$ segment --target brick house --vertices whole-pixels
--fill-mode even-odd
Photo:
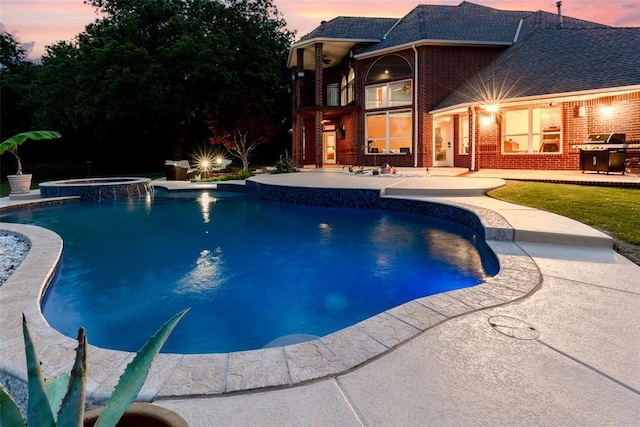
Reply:
[[[580,168],[580,150],[572,146],[585,142],[591,133],[625,133],[627,143],[640,144],[640,28],[619,28],[562,16],[559,5],[557,14],[540,11],[507,11],[464,2],[456,6],[419,5],[403,18],[338,17],[322,24],[290,48],[289,66],[292,70],[293,106],[293,155],[298,165],[356,165],[375,166],[385,163],[400,167],[463,166],[472,170],[487,168],[576,170]],[[640,154],[637,149],[628,149],[626,158],[636,162]]]

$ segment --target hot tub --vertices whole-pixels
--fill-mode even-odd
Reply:
[[[64,180],[44,182],[39,184],[41,198],[78,196],[83,200],[104,200],[111,199],[143,196],[152,194],[152,186],[149,178],[131,177],[121,178],[118,177],[114,178],[97,178]]]

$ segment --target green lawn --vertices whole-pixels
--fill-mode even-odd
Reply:
[[[489,196],[514,203],[533,207],[563,215],[599,229],[621,240],[634,245],[640,245],[640,189],[574,185],[549,183],[507,181],[507,186],[489,192]],[[0,185],[0,196],[4,197],[9,194],[8,182],[4,181]],[[152,178],[162,176],[162,172],[146,172],[135,176],[146,176]],[[34,182],[32,188],[36,188],[38,183]]]
[[[0,197],[4,197],[9,195],[10,191],[9,183],[7,181],[3,180],[1,181],[0,182]]]
[[[507,181],[507,185],[487,193],[490,197],[555,213],[568,217],[603,231],[616,238],[634,245],[640,245],[640,189],[592,186],[531,182]]]

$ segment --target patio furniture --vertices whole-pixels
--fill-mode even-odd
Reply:
[[[177,181],[184,181],[189,180],[195,177],[197,170],[191,166],[187,160],[173,161],[175,160],[166,160],[165,163],[166,180]]]
[[[225,170],[232,162],[232,160],[226,159],[222,159],[218,165],[218,166],[210,168],[214,171],[218,171]]]

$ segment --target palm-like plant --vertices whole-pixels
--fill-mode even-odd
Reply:
[[[11,153],[15,156],[17,163],[17,171],[16,175],[22,175],[22,167],[21,160],[18,154],[18,146],[29,139],[36,140],[60,138],[61,134],[55,131],[29,131],[27,132],[19,133],[3,141],[0,145],[0,155],[4,154],[7,151]]]
[[[23,332],[27,359],[28,381],[28,397],[26,421],[15,401],[0,384],[0,426],[15,427],[33,426],[46,427],[64,426],[77,427],[84,425],[84,415],[86,379],[86,350],[87,342],[85,328],[79,328],[75,362],[70,373],[47,379],[46,384],[25,317],[23,316]],[[95,426],[115,426],[122,417],[141,389],[147,376],[153,360],[179,321],[189,309],[185,309],[171,318],[146,343],[127,367],[97,420]]]

